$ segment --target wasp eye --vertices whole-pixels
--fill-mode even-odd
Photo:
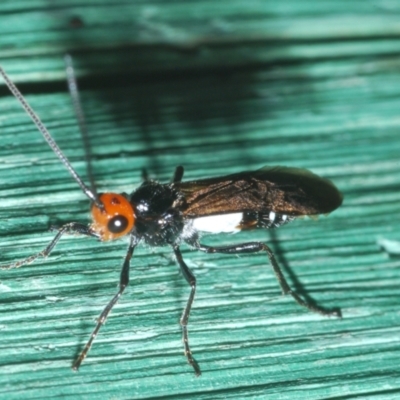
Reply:
[[[127,229],[129,222],[127,218],[125,216],[121,215],[116,215],[108,221],[107,227],[110,232],[116,234],[123,232]]]

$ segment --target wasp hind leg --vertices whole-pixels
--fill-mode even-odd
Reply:
[[[251,253],[256,253],[264,250],[267,254],[278,282],[284,295],[288,294],[301,306],[306,308],[311,311],[326,316],[332,316],[341,317],[341,312],[339,308],[330,309],[326,309],[310,303],[301,298],[296,292],[291,289],[282,272],[271,249],[266,244],[259,242],[248,242],[235,245],[215,247],[205,245],[198,243],[194,245],[196,249],[208,253],[240,254]]]

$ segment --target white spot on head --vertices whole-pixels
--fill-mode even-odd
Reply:
[[[241,230],[238,227],[243,218],[243,213],[232,213],[230,214],[226,214],[210,216],[202,217],[197,218],[193,220],[193,228],[199,231],[214,233],[220,233],[224,232],[229,233],[235,233]]]
[[[281,216],[282,218],[283,223],[285,221],[286,221],[288,216],[284,214]]]
[[[271,211],[269,214],[269,220],[272,222],[274,222],[276,216],[275,212]]]

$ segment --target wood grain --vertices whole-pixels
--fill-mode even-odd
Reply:
[[[343,319],[328,319],[305,312],[288,297],[282,297],[265,255],[242,257],[200,254],[183,247],[183,256],[198,278],[198,288],[189,328],[192,350],[203,371],[202,378],[196,378],[184,358],[178,321],[189,291],[167,248],[141,248],[135,253],[131,274],[131,284],[104,327],[78,374],[69,368],[86,341],[102,308],[116,291],[120,268],[127,244],[122,241],[106,244],[79,237],[65,238],[48,259],[17,270],[0,271],[0,398],[15,399],[266,399],[397,399],[400,392],[399,359],[400,355],[399,314],[400,259],[381,250],[378,239],[400,241],[400,117],[400,41],[399,8],[396,2],[301,1],[271,2],[236,1],[219,3],[206,1],[158,2],[48,1],[38,0],[0,3],[0,63],[14,79],[80,173],[86,175],[83,149],[66,86],[62,55],[68,51],[74,57],[90,134],[93,167],[99,191],[131,192],[141,181],[141,168],[146,168],[151,176],[167,183],[177,165],[185,165],[185,179],[194,180],[276,165],[306,168],[333,181],[344,194],[344,204],[327,218],[300,219],[277,230],[204,237],[204,243],[219,245],[248,240],[264,240],[273,247],[293,288],[324,306],[342,308]],[[87,222],[89,204],[5,87],[0,85],[0,262],[4,264],[42,249],[53,238],[48,227],[70,221]]]

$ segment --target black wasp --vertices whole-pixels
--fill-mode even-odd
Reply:
[[[129,242],[127,253],[122,268],[118,291],[101,313],[96,326],[83,350],[73,365],[73,369],[77,370],[86,356],[98,332],[128,284],[130,262],[135,248],[141,242],[154,246],[170,246],[184,277],[192,290],[180,320],[182,331],[185,356],[197,376],[202,373],[192,354],[189,343],[187,325],[196,290],[196,278],[183,259],[179,247],[183,242],[200,251],[208,253],[243,254],[264,251],[268,257],[283,293],[291,295],[298,304],[318,314],[340,316],[340,311],[323,309],[308,303],[291,290],[270,248],[262,242],[247,242],[228,246],[214,247],[201,243],[199,233],[230,233],[242,230],[277,227],[291,221],[300,216],[310,216],[329,213],[342,205],[342,195],[330,181],[303,169],[280,167],[267,167],[254,171],[238,173],[222,177],[183,182],[183,166],[176,167],[171,183],[163,184],[148,179],[131,194],[104,193],[98,194],[84,183],[60,149],[46,128],[1,67],[0,72],[9,88],[36,125],[49,145],[65,166],[91,202],[92,223],[88,225],[75,222],[68,223],[58,229],[57,234],[47,247],[39,253],[5,267],[16,268],[32,262],[39,257],[47,257],[64,234],[79,234],[96,238],[101,241],[110,241],[126,236]]]

